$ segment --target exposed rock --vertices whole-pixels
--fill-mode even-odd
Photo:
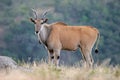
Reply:
[[[17,64],[12,58],[5,56],[0,56],[0,69],[9,68],[13,69],[17,68]]]
[[[32,69],[20,66],[18,66],[16,62],[11,58],[6,56],[0,56],[0,69],[19,69],[23,71],[31,72],[32,70]]]

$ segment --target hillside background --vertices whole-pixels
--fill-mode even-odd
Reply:
[[[14,60],[18,61],[18,60],[22,61],[22,60],[31,62],[34,60],[38,61],[41,60],[47,60],[47,52],[44,48],[43,46],[38,43],[37,37],[34,33],[34,26],[29,20],[29,18],[33,16],[31,8],[39,9],[43,10],[50,9],[52,10],[45,16],[49,19],[49,23],[60,21],[64,22],[69,25],[88,25],[93,26],[99,29],[101,36],[99,47],[99,53],[97,54],[94,53],[94,48],[92,54],[96,62],[101,62],[105,59],[110,58],[111,62],[109,63],[116,65],[116,64],[120,64],[120,0],[0,0],[0,55],[9,56],[13,58]],[[73,65],[79,62],[82,58],[79,50],[72,52],[66,51],[62,51],[61,56],[61,63],[69,65]]]

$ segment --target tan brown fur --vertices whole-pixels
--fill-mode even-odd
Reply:
[[[99,33],[98,30],[92,27],[80,26],[65,26],[59,25],[61,26],[57,25],[54,25],[52,28],[50,35],[47,41],[49,45],[49,42],[53,41],[55,45],[56,44],[59,42],[61,42],[61,47],[58,47],[62,49],[74,50],[78,49],[77,48],[79,44],[81,48],[83,46],[81,45],[86,45],[87,47],[88,43],[88,41],[90,45],[94,43],[97,38],[97,34]],[[50,48],[52,48],[51,46]]]
[[[56,25],[63,26],[67,26],[67,24],[62,22],[56,22],[51,25],[58,26]]]

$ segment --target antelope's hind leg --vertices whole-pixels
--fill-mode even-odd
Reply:
[[[88,67],[92,67],[93,66],[93,62],[94,62],[92,57],[91,50],[86,48],[82,48],[81,51],[83,59],[85,62],[85,66]]]

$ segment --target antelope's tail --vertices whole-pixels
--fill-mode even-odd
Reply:
[[[98,46],[100,37],[100,33],[98,33],[97,36],[96,44],[95,49],[95,53],[96,53],[100,52],[98,50]]]

